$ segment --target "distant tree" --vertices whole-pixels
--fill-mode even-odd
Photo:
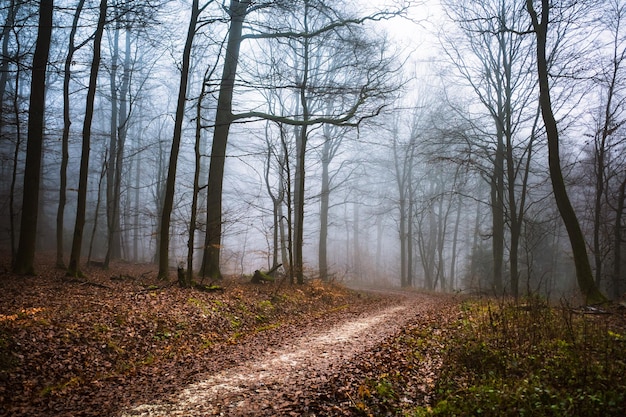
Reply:
[[[491,188],[493,274],[495,291],[500,293],[506,288],[517,298],[519,291],[519,248],[526,201],[526,167],[530,167],[532,142],[520,133],[526,122],[533,115],[528,110],[534,91],[535,84],[528,71],[530,48],[524,37],[515,33],[525,30],[523,13],[515,3],[504,0],[493,0],[469,3],[453,0],[446,0],[445,5],[448,13],[461,29],[464,38],[450,38],[445,50],[458,71],[470,86],[491,120],[491,125],[486,133],[490,139],[488,156],[492,169],[487,177]],[[505,249],[508,245],[510,282],[505,284],[503,271]],[[507,245],[505,235],[509,237]]]
[[[623,127],[626,123],[626,106],[624,94],[624,64],[626,60],[626,41],[623,28],[626,12],[626,7],[621,0],[613,0],[608,2],[602,21],[610,41],[606,48],[607,57],[599,62],[600,72],[594,79],[600,92],[601,101],[594,128],[592,157],[593,165],[593,225],[592,250],[594,261],[596,285],[601,288],[603,279],[607,275],[614,273],[614,269],[606,274],[604,268],[607,256],[619,257],[616,251],[610,251],[613,245],[620,245],[611,232],[611,213],[621,217],[618,207],[621,202],[611,204],[612,196],[619,196],[626,159],[623,155]],[[615,227],[622,228],[617,221]]]
[[[14,272],[20,274],[34,274],[34,258],[36,241],[39,200],[45,107],[46,73],[51,41],[53,17],[53,0],[41,0],[39,7],[39,19],[37,39],[32,68],[31,93],[29,110],[28,139],[24,178],[24,186],[19,244],[13,267]]]
[[[109,154],[106,173],[106,194],[107,246],[103,267],[107,269],[111,260],[118,259],[122,256],[123,236],[121,228],[122,214],[121,206],[122,196],[122,187],[126,146],[134,98],[131,89],[131,81],[139,79],[135,84],[142,85],[146,82],[136,75],[136,63],[149,52],[141,51],[139,46],[135,46],[135,50],[133,54],[133,43],[138,43],[142,34],[145,36],[146,29],[153,23],[155,10],[159,8],[162,0],[139,1],[135,0],[115,3],[110,12],[112,22],[109,26],[110,59],[110,64],[104,67],[109,69],[109,83],[110,93],[108,97],[111,103],[111,111],[109,137]],[[123,50],[120,44],[123,40]]]
[[[328,247],[327,248],[328,237],[329,219],[330,201],[331,193],[335,185],[332,180],[336,177],[330,170],[330,165],[337,156],[348,130],[347,129],[327,124],[323,126],[322,136],[323,142],[320,151],[320,159],[322,172],[321,177],[320,206],[320,234],[318,246],[318,265],[320,278],[326,282],[329,278],[329,269],[327,257]]]
[[[413,128],[404,136],[408,136],[403,140],[399,116],[394,119],[391,133],[395,185],[397,189],[398,228],[400,248],[400,283],[402,287],[409,287],[413,285],[412,241],[413,237],[411,229],[413,220],[412,195],[416,185],[413,177],[417,162],[418,132],[417,114],[420,110],[416,109],[411,122]],[[425,277],[428,289],[431,285],[427,260],[424,258]]]
[[[0,33],[0,40],[2,45],[0,59],[0,134],[2,134],[2,129],[5,122],[4,118],[5,102],[8,80],[9,82],[9,68],[12,58],[9,51],[10,41],[10,35],[15,26],[16,16],[21,5],[21,1],[11,0],[7,7],[5,20]]]

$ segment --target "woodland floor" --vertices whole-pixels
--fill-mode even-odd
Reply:
[[[84,269],[86,279],[65,278],[64,271],[55,268],[51,257],[44,257],[37,262],[37,276],[27,277],[11,275],[8,260],[0,264],[0,373],[0,416],[188,416],[363,415],[362,396],[370,393],[366,382],[384,377],[392,363],[396,373],[409,363],[384,343],[411,323],[421,322],[436,326],[442,315],[453,315],[459,300],[449,296],[381,291],[359,291],[311,280],[301,287],[278,283],[250,284],[248,278],[231,278],[219,283],[223,290],[212,292],[184,289],[157,280],[154,265],[115,263],[109,270],[93,267]],[[412,396],[394,399],[408,406],[428,398],[440,359],[423,357],[420,373],[409,384]]]
[[[115,263],[108,271],[94,266],[84,270],[86,279],[67,278],[54,264],[51,256],[37,260],[37,276],[27,277],[11,275],[8,261],[0,258],[0,416],[113,416],[117,417],[160,416],[494,416],[626,416],[626,303],[591,308],[572,306],[563,300],[554,307],[539,298],[508,300],[345,287],[312,280],[303,285],[292,286],[282,283],[251,284],[250,277],[233,277],[218,283],[222,290],[206,292],[156,280],[154,265]]]

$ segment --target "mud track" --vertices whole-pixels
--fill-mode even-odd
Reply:
[[[177,394],[151,404],[139,404],[121,413],[122,417],[151,416],[252,416],[269,415],[306,415],[306,413],[282,413],[277,399],[285,397],[297,397],[314,386],[322,386],[336,370],[399,331],[403,326],[418,319],[420,315],[437,308],[441,300],[438,296],[414,293],[389,292],[385,297],[385,302],[360,310],[344,311],[330,316],[320,317],[307,326],[296,331],[288,328],[278,329],[274,337],[276,344],[260,346],[255,344],[268,342],[251,340],[241,346],[235,348],[229,361],[216,360],[205,374],[196,376],[197,382],[188,385]]]

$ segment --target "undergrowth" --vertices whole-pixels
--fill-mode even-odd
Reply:
[[[435,384],[431,405],[415,408],[407,415],[416,416],[622,416],[626,415],[626,339],[625,312],[622,308],[600,314],[591,314],[587,311],[573,309],[566,305],[551,308],[538,300],[529,300],[526,304],[486,301],[467,301],[461,307],[462,313],[454,325],[446,334],[442,368]]]

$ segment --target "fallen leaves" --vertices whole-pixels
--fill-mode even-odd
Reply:
[[[132,404],[154,401],[178,391],[201,374],[236,364],[258,355],[284,339],[289,332],[307,331],[307,326],[326,325],[321,319],[346,313],[346,306],[375,304],[378,300],[361,297],[345,289],[316,282],[300,287],[281,286],[277,284],[253,285],[235,278],[219,284],[225,291],[210,292],[166,286],[156,280],[156,269],[151,265],[116,263],[107,271],[89,267],[84,270],[87,277],[84,281],[66,280],[64,271],[53,268],[54,260],[41,260],[39,277],[23,277],[5,273],[0,276],[0,415],[23,416],[66,416],[115,415]]]

